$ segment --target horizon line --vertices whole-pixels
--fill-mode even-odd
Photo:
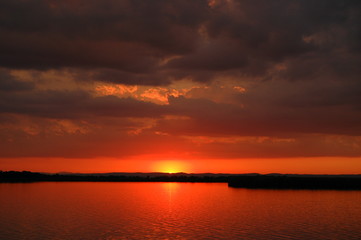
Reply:
[[[199,173],[187,172],[142,172],[138,171],[134,172],[70,172],[66,171],[54,172],[28,171],[30,170],[1,170],[0,168],[0,172],[29,172],[33,173],[50,174],[54,175],[57,174],[61,175],[62,174],[80,174],[78,175],[85,174],[154,174],[175,175],[179,174],[200,175],[208,174],[219,175],[298,175],[319,176],[344,176],[361,175],[361,173],[349,174],[329,174],[325,173],[321,174],[297,173],[280,173],[276,172],[264,173],[251,172],[235,173],[231,173],[209,172],[203,172]]]

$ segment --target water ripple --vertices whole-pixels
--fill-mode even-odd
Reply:
[[[361,223],[360,191],[290,191],[229,189],[225,184],[151,183],[38,183],[19,186],[15,184],[0,184],[0,239],[13,240],[23,239],[36,240],[49,239],[54,240],[103,239],[107,240],[140,239],[261,239],[352,239],[361,239]]]

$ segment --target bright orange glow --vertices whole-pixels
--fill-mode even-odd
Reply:
[[[153,167],[153,171],[158,172],[172,173],[185,172],[189,172],[189,169],[185,161],[170,160],[168,161],[161,161],[154,163]]]
[[[316,174],[360,174],[361,170],[361,158],[331,157],[305,158],[271,158],[249,159],[191,159],[184,156],[184,158],[175,160],[167,160],[161,156],[148,156],[144,155],[137,158],[124,159],[112,158],[0,158],[0,170],[5,171],[15,170],[16,171],[21,171],[25,170],[29,171],[54,173],[61,172],[97,173],[106,172],[157,172],[174,173],[178,172],[195,173],[259,173],[263,174],[272,173]]]

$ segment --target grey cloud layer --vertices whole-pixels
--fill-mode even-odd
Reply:
[[[4,67],[17,68],[47,69],[64,67],[97,69],[108,68],[118,71],[120,75],[111,81],[147,84],[145,80],[139,79],[139,73],[147,73],[152,84],[169,83],[169,77],[178,77],[185,70],[197,80],[197,71],[223,71],[235,69],[246,74],[262,74],[273,64],[292,59],[297,62],[298,57],[304,60],[304,54],[308,55],[313,64],[322,64],[319,60],[323,56],[333,59],[327,64],[342,65],[354,65],[360,62],[361,37],[360,22],[360,2],[356,0],[336,1],[323,0],[317,1],[288,1],[280,0],[271,2],[262,0],[218,1],[210,7],[206,0],[188,1],[125,1],[106,0],[102,1],[52,1],[32,0],[28,1],[12,0],[1,0],[0,5],[0,65]],[[179,56],[164,66],[160,64],[165,58]],[[339,55],[350,54],[345,61],[340,60]],[[345,74],[350,74],[345,68]]]
[[[115,155],[117,144],[122,143],[124,154],[128,154],[139,146],[144,145],[144,153],[148,153],[159,144],[179,144],[181,150],[207,151],[215,156],[227,152],[233,157],[242,154],[248,157],[257,156],[258,149],[262,148],[265,156],[317,156],[334,155],[361,156],[361,79],[361,1],[357,0],[218,0],[214,1],[198,0],[158,0],[154,1],[136,0],[89,0],[67,1],[43,0],[0,0],[0,127],[11,123],[14,116],[24,116],[34,122],[41,121],[35,126],[52,128],[52,120],[64,120],[76,123],[95,122],[91,132],[62,136],[53,133],[49,141],[42,135],[6,127],[1,128],[2,153],[8,156],[15,155],[16,146],[27,146],[23,154],[42,155],[42,144],[47,146],[44,156],[59,155],[68,150],[67,156],[79,156],[88,148],[88,156],[97,156],[107,153]],[[169,97],[169,105],[159,105],[131,98],[122,98],[114,96],[96,96],[84,87],[76,90],[46,90],[39,88],[37,81],[20,79],[14,74],[14,70],[25,70],[40,73],[55,70],[59,72],[66,70],[74,75],[78,84],[106,82],[133,85],[165,86],[184,78],[210,85],[215,81],[226,82],[230,79],[238,86],[246,87],[246,92],[230,93],[227,102],[218,102],[196,92],[191,96]],[[230,144],[212,143],[212,147],[199,147],[184,140],[183,136],[242,137],[249,136],[256,137],[295,138],[295,142],[276,142]],[[142,128],[135,122],[126,122],[126,118],[151,119],[155,122],[132,137],[125,131]],[[346,137],[338,142],[328,142],[327,137],[336,135]],[[56,146],[64,146],[63,151],[55,150]],[[110,119],[118,119],[109,124]],[[305,146],[306,152],[301,151]]]

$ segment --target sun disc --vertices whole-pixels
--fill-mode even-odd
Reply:
[[[183,172],[187,172],[187,166],[184,162],[180,161],[176,161],[172,160],[173,161],[160,161],[154,164],[154,170],[157,172],[161,172],[173,174],[174,173]]]

